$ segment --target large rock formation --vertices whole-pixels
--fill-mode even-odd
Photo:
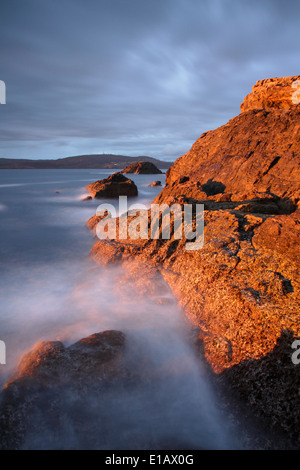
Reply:
[[[117,198],[121,196],[133,197],[138,195],[138,191],[137,187],[134,182],[126,177],[122,173],[118,172],[113,174],[107,178],[91,183],[85,187],[88,192],[89,192],[92,197],[97,198]]]
[[[202,134],[192,147],[188,153],[177,159],[167,172],[166,185],[158,200],[163,201],[169,195],[173,196],[179,193],[200,200],[215,194],[226,194],[228,198],[233,196],[235,201],[249,199],[258,192],[272,194],[297,204],[300,198],[300,140],[299,105],[293,104],[292,97],[295,90],[291,86],[300,76],[291,78],[266,80],[257,83],[251,94],[247,96],[241,106],[242,113],[220,128]],[[178,186],[185,182],[185,187]]]
[[[151,162],[144,161],[146,162],[139,162],[133,163],[127,166],[122,172],[122,173],[141,174],[162,174],[162,171],[156,167],[156,165]]]
[[[299,248],[300,226],[300,106],[292,100],[295,89],[292,85],[300,76],[259,81],[241,106],[242,113],[218,129],[204,133],[186,154],[177,160],[167,172],[166,185],[156,199],[155,203],[180,204],[183,209],[185,204],[203,203],[205,210],[204,246],[201,250],[185,251],[186,239],[176,240],[171,230],[171,239],[97,241],[92,250],[92,255],[97,262],[121,261],[133,257],[145,260],[158,266],[188,316],[199,328],[205,356],[215,373],[219,374],[228,369],[234,371],[227,376],[236,390],[244,390],[245,381],[235,366],[248,360],[247,375],[248,384],[258,378],[255,363],[275,350],[272,358],[276,357],[276,344],[283,331],[289,330],[292,338],[300,337],[300,253]],[[289,413],[289,420],[295,431],[298,424],[292,410],[299,406],[299,395],[289,395],[287,407],[278,406],[277,398],[281,380],[278,367],[270,381],[261,381],[264,391],[258,386],[251,394],[252,411],[264,415],[264,397],[268,396],[268,413],[272,415],[271,424],[280,427],[285,420],[282,414]],[[291,363],[288,380],[299,384],[300,367]],[[286,355],[292,355],[292,339],[290,345],[285,341]],[[247,394],[243,391],[243,397],[247,399]]]

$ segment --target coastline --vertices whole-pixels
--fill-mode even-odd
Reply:
[[[133,349],[137,347],[135,336],[130,330],[134,330],[141,321],[141,315],[144,315],[142,307],[135,317],[129,313],[137,302],[142,305],[146,301],[145,307],[148,313],[161,310],[162,317],[155,320],[153,326],[161,330],[159,334],[163,343],[169,336],[172,329],[172,322],[178,318],[178,312],[174,317],[174,312],[179,308],[182,322],[181,326],[176,325],[175,332],[179,326],[180,335],[185,334],[184,342],[192,350],[190,358],[195,367],[206,370],[201,372],[211,388],[211,399],[216,401],[218,412],[222,418],[221,422],[233,430],[239,427],[243,442],[230,443],[229,447],[239,448],[243,446],[247,448],[288,448],[293,445],[286,441],[286,436],[274,435],[266,428],[267,424],[262,419],[257,421],[251,410],[247,410],[243,401],[239,404],[239,396],[232,394],[232,383],[236,382],[236,376],[227,380],[226,376],[216,375],[206,358],[204,344],[202,339],[203,329],[199,331],[199,326],[195,328],[194,325],[184,312],[184,305],[180,303],[180,299],[174,297],[175,291],[168,290],[171,283],[172,273],[167,267],[162,269],[159,263],[155,263],[155,257],[150,258],[130,255],[122,264],[110,263],[102,269],[102,273],[96,276],[97,269],[95,264],[95,270],[92,269],[92,277],[85,279],[85,284],[90,284],[89,288],[93,293],[93,285],[101,286],[101,279],[110,277],[109,272],[116,270],[117,278],[112,282],[117,286],[119,294],[122,290],[122,295],[116,303],[116,293],[111,293],[108,297],[111,301],[114,297],[114,310],[119,309],[119,317],[122,321],[116,320],[115,325],[127,335],[127,345]],[[143,367],[132,366],[135,371],[141,373],[151,390],[151,372],[149,377],[145,376],[144,366],[151,367],[151,353],[149,357],[140,351],[134,353],[134,357],[144,358],[142,362]],[[177,446],[182,447],[190,445],[178,442],[174,439],[167,444],[172,448]],[[159,341],[158,346],[157,366],[161,367],[159,353],[161,346]],[[109,284],[103,284],[102,292],[106,291]],[[93,264],[95,260],[92,250],[90,257]],[[77,294],[77,301],[81,298],[80,289]],[[79,339],[83,337],[78,330],[76,334]],[[173,349],[174,360],[176,356],[176,349]],[[95,299],[95,305],[99,305],[99,300]],[[189,391],[184,400],[188,401]],[[168,312],[167,317],[164,317],[164,312]],[[50,341],[52,334],[47,334]],[[67,343],[72,346],[72,340]],[[93,240],[93,236],[86,239]],[[90,333],[98,332],[94,329]],[[230,415],[232,421],[229,426]],[[225,448],[229,444],[222,444]],[[147,255],[147,250],[142,253]],[[168,310],[163,310],[166,305]],[[174,284],[178,284],[178,278]],[[201,392],[201,381],[199,385]],[[82,200],[81,204],[86,205]],[[169,293],[166,296],[166,289]],[[111,325],[108,320],[107,325]],[[211,412],[213,417],[215,412]],[[28,396],[25,392],[24,397]],[[166,446],[166,443],[160,445]]]

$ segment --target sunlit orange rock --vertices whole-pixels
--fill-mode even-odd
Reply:
[[[117,198],[121,196],[133,197],[138,195],[138,191],[137,187],[134,182],[126,177],[122,173],[118,172],[113,174],[107,178],[91,183],[85,187],[88,192],[89,192],[92,197],[97,198]]]
[[[229,369],[233,371],[228,377],[239,391],[239,369],[233,367],[248,360],[247,379],[252,384],[256,379],[257,369],[254,365],[275,350],[272,358],[276,357],[276,345],[283,331],[290,331],[288,338],[300,337],[300,254],[299,249],[300,203],[300,106],[293,103],[291,94],[296,90],[291,86],[300,76],[259,81],[241,105],[241,113],[219,128],[202,134],[187,153],[175,161],[166,173],[166,185],[153,202],[171,204],[203,203],[205,210],[204,248],[194,251],[185,251],[185,239],[157,240],[97,241],[91,254],[98,263],[103,259],[121,262],[131,256],[150,263],[159,268],[189,319],[198,327],[205,357],[214,372],[220,374]],[[253,411],[261,415],[265,403],[257,398],[269,396],[282,385],[278,367],[270,383],[262,382],[267,389],[254,388],[251,396]],[[283,408],[269,398],[265,405],[272,411],[271,425],[281,426],[283,413],[293,413],[293,409],[299,405],[298,396],[289,395],[287,406]],[[298,383],[299,366],[289,368],[289,380]],[[286,357],[292,354],[292,346],[287,339],[284,343]],[[290,420],[295,428],[295,419],[290,415]],[[244,390],[244,379],[240,390]]]
[[[258,81],[255,86],[252,87],[252,92],[246,96],[241,106],[241,111],[244,112],[255,109],[263,109],[267,110],[282,109],[289,109],[298,104],[300,100],[300,93],[298,93],[296,89],[300,89],[300,75],[297,76],[287,77],[266,79]]]

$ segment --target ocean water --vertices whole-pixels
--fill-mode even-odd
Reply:
[[[1,378],[10,373],[19,357],[20,353],[27,350],[40,339],[51,339],[53,334],[56,338],[62,324],[78,320],[75,314],[62,315],[62,310],[70,301],[70,296],[94,265],[88,260],[90,249],[95,241],[85,225],[87,220],[95,214],[97,207],[105,200],[91,200],[85,201],[81,198],[86,195],[85,186],[89,183],[109,176],[113,171],[105,170],[1,170],[0,175],[0,292],[1,299],[0,326],[0,339],[5,342],[7,351],[6,366],[1,368]],[[160,189],[147,187],[149,183],[158,178],[164,183],[165,174],[161,175],[131,175],[138,185],[139,196],[128,200],[128,205],[139,202],[149,205]],[[117,204],[113,199],[107,202]]]
[[[236,432],[220,413],[211,385],[198,359],[187,341],[189,326],[166,285],[162,295],[167,302],[155,303],[152,298],[136,296],[128,290],[126,295],[116,288],[122,275],[119,267],[103,268],[95,265],[88,255],[95,240],[84,224],[102,201],[82,200],[87,184],[110,175],[112,170],[1,170],[0,177],[0,338],[6,344],[6,365],[0,365],[0,380],[3,385],[17,364],[21,356],[41,340],[61,340],[67,345],[90,334],[109,329],[120,329],[128,335],[132,361],[141,353],[148,358],[151,369],[148,388],[123,396],[106,397],[105,408],[110,417],[110,426],[104,448],[115,449],[143,446],[148,441],[167,442],[191,448],[227,449],[240,447]],[[33,436],[26,443],[25,448],[79,448],[92,446],[88,439],[83,444],[78,436],[66,431],[56,444],[45,434]],[[161,188],[148,188],[149,183],[158,179],[164,183],[165,175],[129,175],[138,185],[139,197],[130,199],[129,203],[138,202],[149,206]],[[98,414],[93,403],[93,415]]]

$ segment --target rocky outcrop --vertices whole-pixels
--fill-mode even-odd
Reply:
[[[62,427],[61,419],[64,412],[64,407],[68,408],[75,396],[78,404],[85,401],[87,394],[99,394],[106,387],[119,381],[129,380],[131,376],[121,363],[126,343],[124,334],[119,331],[110,330],[95,334],[83,339],[68,347],[59,341],[49,341],[40,343],[31,351],[23,356],[14,375],[5,386],[3,393],[0,410],[0,449],[21,449],[25,439],[29,439],[29,435],[36,435],[44,431],[45,435],[61,431]],[[84,416],[80,423],[83,427],[88,425],[89,416]],[[67,415],[72,418],[72,413]],[[72,419],[77,419],[75,414]]]
[[[110,215],[111,214],[107,211],[103,211],[102,213],[97,213],[90,217],[86,223],[87,228],[90,230],[95,232],[96,234],[96,229],[97,225],[101,220]]]
[[[291,109],[292,107],[297,105],[297,99],[298,93],[295,91],[300,88],[300,82],[296,84],[300,79],[300,74],[299,76],[266,79],[257,82],[255,86],[252,87],[252,92],[246,96],[241,106],[241,111],[244,112],[256,109],[256,110],[263,109],[268,111],[272,111],[275,109]]]
[[[153,187],[162,186],[161,181],[155,181],[151,183],[150,182],[149,187]]]
[[[273,194],[283,199],[291,199],[294,203],[298,203],[300,195],[300,170],[299,113],[299,106],[291,109],[270,111],[260,110],[251,110],[241,114],[216,130],[205,133],[196,141],[189,152],[177,160],[167,172],[166,179],[166,186],[157,201],[162,201],[169,195],[174,195],[175,190],[187,196],[202,200],[216,194],[239,195],[241,201],[250,198],[254,192]],[[180,188],[180,184],[185,184],[185,188]]]
[[[121,196],[133,197],[138,195],[138,191],[137,187],[134,182],[126,177],[121,173],[117,172],[105,179],[99,180],[86,186],[86,190],[89,192],[92,197],[97,198],[117,198]]]
[[[128,165],[122,172],[122,173],[143,174],[162,174],[162,171],[156,167],[156,165],[150,162],[138,162]]]
[[[167,172],[166,179],[166,186],[157,199],[161,201],[178,193],[200,200],[217,194],[221,194],[241,200],[251,199],[254,193],[260,193],[273,194],[285,200],[289,199],[295,204],[299,203],[300,193],[300,125],[299,120],[300,106],[293,103],[292,96],[294,90],[291,85],[298,77],[264,80],[257,83],[251,94],[246,97],[244,102],[241,106],[242,113],[218,129],[203,133],[192,147],[190,151],[177,160]]]
[[[165,186],[154,202],[169,205],[176,203],[183,209],[186,204],[204,203],[204,247],[191,252],[185,249],[186,239],[174,239],[173,225],[170,239],[126,240],[100,240],[93,246],[92,255],[98,263],[121,262],[132,257],[154,264],[161,271],[190,320],[199,328],[205,356],[213,371],[218,375],[230,369],[229,380],[238,392],[255,407],[263,409],[264,400],[269,396],[267,406],[269,415],[275,413],[276,426],[280,426],[283,409],[277,402],[278,394],[275,388],[280,386],[280,380],[264,380],[248,395],[243,392],[245,381],[240,377],[238,365],[247,361],[247,381],[252,384],[257,378],[256,364],[274,350],[272,358],[276,358],[276,344],[283,331],[289,330],[294,337],[300,337],[300,256],[299,248],[300,226],[300,107],[290,99],[294,90],[291,85],[298,77],[259,81],[241,107],[241,114],[218,129],[204,133],[186,154],[177,160],[167,172]],[[296,426],[291,414],[295,407],[299,406],[299,396],[289,394],[287,407],[289,419]],[[291,367],[289,380],[298,383],[300,368]],[[284,342],[286,358],[292,354],[291,344]]]

